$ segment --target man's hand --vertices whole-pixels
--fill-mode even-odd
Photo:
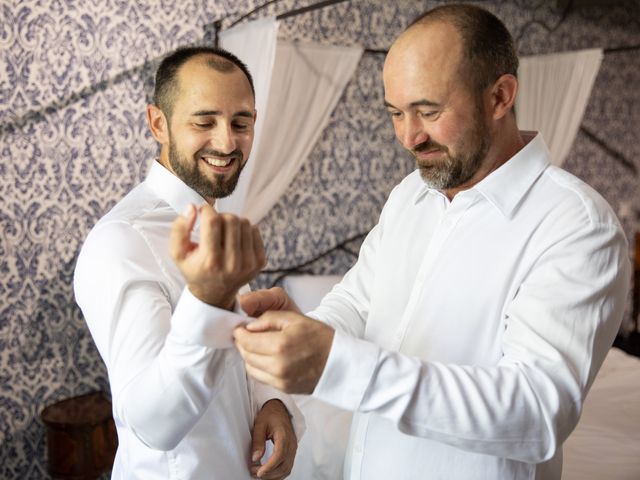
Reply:
[[[253,279],[265,265],[265,252],[259,231],[246,220],[230,214],[217,214],[209,204],[200,207],[200,239],[198,244],[191,240],[191,234],[198,212],[191,204],[185,216],[178,216],[172,225],[170,243],[170,253],[186,280],[187,285],[192,294],[204,302],[222,308],[231,310],[235,302],[235,297],[239,289]]]
[[[253,291],[240,296],[238,300],[244,312],[251,317],[258,317],[269,310],[291,311],[298,313],[302,313],[298,307],[282,288],[278,287],[269,289]]]
[[[265,383],[285,392],[308,394],[312,393],[323,372],[333,342],[334,330],[326,324],[293,312],[268,311],[257,320],[234,330],[236,345],[245,362],[247,373],[260,382]]]
[[[297,448],[297,439],[287,409],[280,400],[274,399],[266,402],[256,416],[252,433],[252,460],[251,473],[259,478],[268,480],[277,479],[282,479],[289,475],[292,469]],[[272,454],[263,466],[259,462],[265,452],[265,443],[269,438],[274,445]]]

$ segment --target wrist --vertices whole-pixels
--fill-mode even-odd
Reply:
[[[293,418],[286,406],[279,398],[273,398],[268,400],[263,404],[262,409],[266,409],[267,408],[273,410],[279,411],[281,413],[286,415],[289,419]]]
[[[233,311],[236,299],[236,292],[219,292],[212,293],[210,290],[202,288],[196,284],[188,284],[187,286],[192,295],[201,301],[210,305],[226,310]]]

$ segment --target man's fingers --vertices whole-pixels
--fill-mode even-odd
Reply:
[[[261,421],[257,421],[254,426],[252,433],[251,458],[252,462],[257,462],[261,459],[265,452],[265,443],[267,439],[267,432],[266,423]]]
[[[244,359],[254,365],[264,368],[265,364],[266,360],[269,360],[278,353],[278,344],[279,338],[277,332],[266,332],[257,334],[248,332],[241,327],[238,327],[232,332],[238,349]],[[247,358],[250,356],[258,356],[265,360],[264,362],[257,359]]]
[[[241,242],[240,238],[241,234],[240,220],[236,216],[229,214],[223,214],[222,217],[224,221],[224,263],[226,271],[231,272],[242,270],[243,265]]]
[[[249,316],[256,317],[260,316],[270,310],[293,311],[291,312],[301,313],[299,309],[282,288],[278,287],[274,287],[267,290],[259,290],[247,293],[239,297],[240,304],[243,309]]]
[[[258,469],[257,474],[260,478],[264,478],[266,480],[273,478],[279,478],[286,472],[280,471],[279,467],[284,466],[283,464],[286,459],[285,453],[284,442],[282,438],[278,438],[278,441],[274,436],[273,441],[274,445],[273,452],[265,464],[264,464]]]
[[[245,361],[245,367],[247,374],[256,380],[260,382],[265,384],[270,385],[280,390],[284,391],[285,386],[281,379],[273,375],[267,371],[256,367],[249,363]],[[259,363],[259,359],[255,355],[251,355],[252,358],[251,361],[255,361]]]
[[[275,315],[271,314],[276,312],[265,312],[262,316],[246,325],[247,330],[251,332],[258,332],[277,331],[281,330],[289,323],[288,319],[281,317],[282,313],[279,312]]]
[[[271,369],[270,365],[272,361],[269,355],[258,354],[245,350],[242,346],[238,344],[237,347],[239,352],[244,360],[246,365],[268,373],[270,373]]]
[[[261,235],[258,228],[254,224],[251,228],[253,252],[254,258],[256,259],[257,265],[256,265],[260,270],[265,266],[266,262],[266,256],[264,246]]]
[[[252,227],[248,220],[243,218],[239,220],[239,240],[241,256],[243,260],[243,266],[249,268],[255,268],[256,266],[254,255]]]
[[[196,207],[190,203],[184,214],[177,217],[174,221],[171,227],[170,238],[170,251],[172,258],[176,261],[180,261],[184,259],[189,252],[193,249],[193,245],[191,241],[191,231],[193,228],[197,215]]]
[[[216,262],[219,262],[222,255],[223,221],[222,217],[209,205],[203,205],[200,210],[201,217],[200,236],[200,244],[207,254],[207,258],[211,259],[216,264],[211,266],[220,267]]]
[[[241,308],[250,316],[256,317],[261,315],[268,310],[278,310],[278,298],[273,294],[272,289],[268,290],[259,290],[240,295],[239,300]]]

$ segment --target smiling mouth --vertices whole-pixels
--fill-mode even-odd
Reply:
[[[234,158],[235,157],[229,157],[225,158],[213,157],[203,156],[200,158],[208,164],[215,167],[225,167],[229,165],[233,162]]]

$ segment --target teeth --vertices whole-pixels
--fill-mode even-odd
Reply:
[[[206,157],[202,157],[202,159],[208,163],[210,165],[218,167],[223,167],[227,166],[231,162],[231,158],[225,159],[221,159]]]

